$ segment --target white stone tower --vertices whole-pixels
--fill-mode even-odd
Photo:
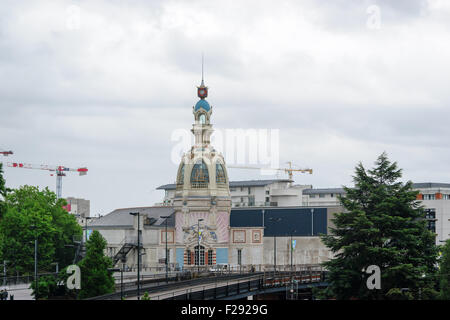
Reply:
[[[213,131],[211,122],[212,108],[205,99],[208,94],[208,87],[205,87],[203,77],[197,93],[200,99],[193,108],[194,122],[192,129],[195,139],[195,143],[188,152],[184,154],[177,173],[176,190],[174,202],[176,231],[177,262],[185,266],[208,265],[219,263],[227,263],[228,257],[229,233],[229,225],[231,206],[231,200],[229,188],[229,182],[223,155],[215,150],[210,143],[210,138]]]

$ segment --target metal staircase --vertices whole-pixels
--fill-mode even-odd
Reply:
[[[115,255],[113,258],[113,265],[115,265],[120,261],[124,262],[126,261],[126,257],[127,255],[132,249],[137,247],[137,237],[125,237],[121,243],[120,249]],[[141,246],[142,248],[142,243]]]

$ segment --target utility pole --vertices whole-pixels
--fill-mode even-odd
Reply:
[[[166,283],[168,283],[168,251],[167,234],[167,228],[168,218],[171,216],[161,216],[159,217],[165,219],[165,255],[166,273]]]
[[[138,258],[137,256],[137,290],[138,300],[140,300],[140,213],[138,212],[130,212],[130,215],[136,216],[138,217],[137,244],[138,248],[137,249]]]

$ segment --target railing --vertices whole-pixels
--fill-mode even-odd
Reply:
[[[204,285],[199,288],[187,288],[165,293],[152,297],[153,300],[198,300],[223,299],[232,298],[241,295],[248,295],[248,293],[260,294],[269,289],[278,288],[283,288],[287,286],[295,284],[297,289],[303,289],[308,285],[315,284],[320,285],[326,285],[325,280],[325,271],[319,271],[313,272],[311,271],[307,273],[297,272],[299,273],[278,273],[266,274],[266,273],[226,282],[221,284],[216,282],[212,285]]]
[[[210,183],[204,182],[191,182],[191,187],[195,189],[198,188],[208,188],[208,184]]]

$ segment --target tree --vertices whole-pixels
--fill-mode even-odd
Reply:
[[[442,255],[440,261],[440,266],[438,275],[439,279],[439,283],[440,291],[439,296],[441,299],[450,300],[450,240],[447,240],[441,249],[442,251]]]
[[[111,273],[107,270],[112,267],[112,259],[104,255],[104,251],[106,247],[106,241],[98,231],[94,230],[86,243],[86,256],[80,261],[79,265],[81,273],[81,289],[78,296],[79,299],[83,299],[110,293],[114,292],[115,288],[115,281]]]
[[[402,174],[396,162],[390,163],[385,152],[378,157],[374,169],[366,171],[361,163],[357,164],[354,177],[355,188],[344,188],[346,195],[338,197],[345,211],[335,215],[333,220],[334,226],[330,228],[330,234],[322,236],[323,243],[334,253],[334,258],[323,264],[329,271],[329,292],[338,299],[358,298],[363,299],[383,299],[398,295],[398,290],[389,291],[395,288],[400,289],[409,288],[408,292],[417,297],[421,288],[431,288],[433,284],[432,278],[436,271],[435,265],[437,254],[434,235],[427,229],[424,210],[416,200],[417,192],[412,190],[412,185],[410,181],[404,184],[398,181]],[[367,290],[366,281],[370,275],[362,271],[371,265],[378,265],[381,271],[381,289]],[[385,295],[390,291],[389,297]]]
[[[78,224],[75,217],[62,208],[66,203],[64,199],[57,199],[55,194],[46,188],[41,191],[38,187],[24,186],[16,190],[13,190],[6,195],[5,201],[7,209],[5,214],[0,221],[0,251],[3,259],[10,261],[10,271],[15,271],[25,275],[34,273],[34,240],[38,239],[38,269],[40,273],[54,271],[52,263],[58,262],[61,269],[71,263],[75,252],[73,248],[68,248],[64,246],[73,244],[73,236],[82,236],[82,229]]]

